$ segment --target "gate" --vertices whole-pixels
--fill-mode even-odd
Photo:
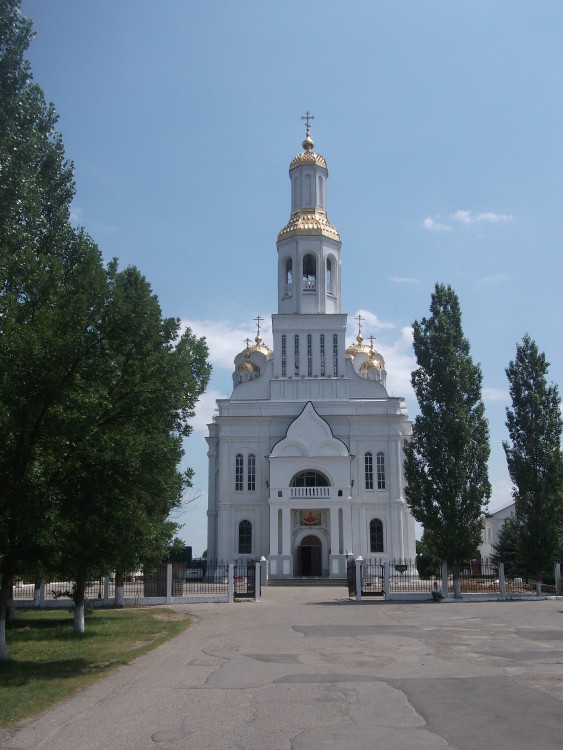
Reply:
[[[371,559],[367,559],[362,562],[361,592],[362,596],[384,596],[384,565],[381,560]]]
[[[349,558],[347,562],[347,580],[348,586],[349,596],[356,596],[356,562],[354,558]]]
[[[256,562],[253,560],[237,560],[234,565],[234,595],[236,599],[247,598],[255,598],[256,594]]]

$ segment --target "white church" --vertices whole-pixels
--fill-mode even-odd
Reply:
[[[236,357],[231,398],[218,400],[207,438],[209,462],[208,559],[268,558],[270,578],[345,577],[347,555],[393,559],[415,558],[415,527],[403,494],[402,446],[411,429],[403,399],[387,394],[385,363],[380,353],[363,339],[359,316],[357,341],[346,349],[345,338],[347,315],[341,312],[341,244],[338,230],[328,220],[326,206],[327,163],[323,156],[315,152],[307,115],[307,130],[302,152],[290,161],[291,216],[278,235],[278,312],[272,315],[273,350],[260,337],[260,316],[254,345],[249,345]]]

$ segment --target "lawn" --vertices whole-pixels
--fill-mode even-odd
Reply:
[[[109,673],[185,630],[190,624],[190,618],[182,613],[159,607],[152,608],[98,609],[86,617],[86,632],[81,636],[73,635],[73,613],[66,612],[19,610],[17,621],[6,630],[10,662],[0,662],[0,725],[11,724],[38,713]]]

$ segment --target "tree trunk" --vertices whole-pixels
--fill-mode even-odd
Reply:
[[[15,622],[17,617],[16,612],[13,596],[13,586],[11,586],[9,596],[7,603],[6,616],[6,623],[11,624]]]
[[[115,571],[115,589],[114,606],[117,608],[124,608],[124,575],[123,571]]]
[[[0,587],[0,662],[9,660],[9,656],[6,643],[6,622],[8,602],[12,592],[12,576],[7,573],[3,573],[2,575]]]
[[[541,596],[541,590],[542,582],[541,575],[536,576],[536,596]]]
[[[459,564],[453,564],[453,587],[454,599],[458,599],[462,598],[461,589],[461,572]]]
[[[83,634],[85,630],[84,613],[84,604],[85,596],[86,578],[83,573],[79,573],[76,578],[75,587],[73,596],[74,604],[74,634]]]

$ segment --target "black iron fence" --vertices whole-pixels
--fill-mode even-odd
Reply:
[[[255,598],[256,594],[256,560],[241,559],[234,562],[234,594],[235,598]]]

